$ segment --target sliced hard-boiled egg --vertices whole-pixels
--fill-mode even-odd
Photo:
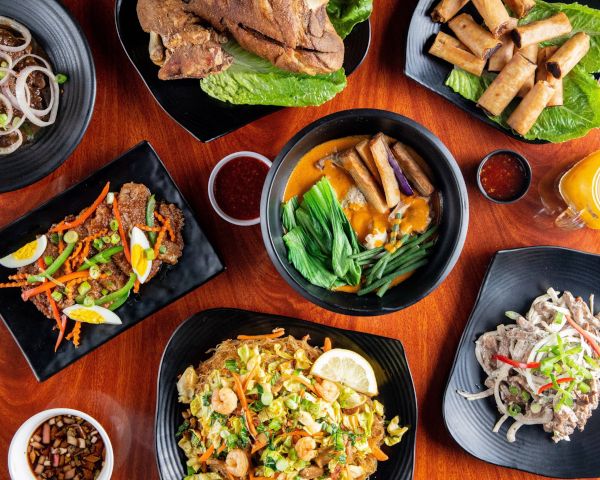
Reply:
[[[151,270],[152,264],[152,259],[148,257],[147,253],[151,250],[150,244],[144,232],[137,227],[133,227],[131,231],[130,247],[132,268],[140,283],[144,283],[147,279]]]
[[[16,251],[0,259],[0,265],[9,268],[19,268],[31,264],[40,258],[43,254],[47,246],[47,237],[44,234],[35,240],[25,245]]]
[[[108,309],[98,306],[87,307],[79,304],[75,304],[64,309],[63,312],[67,317],[73,320],[93,324],[102,324],[121,325],[122,321],[115,313]]]

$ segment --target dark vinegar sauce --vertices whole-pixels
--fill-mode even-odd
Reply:
[[[214,184],[214,194],[217,203],[225,214],[238,220],[251,220],[260,217],[260,201],[263,187],[269,168],[266,164],[259,160],[249,157],[239,157],[228,162],[218,171]]]
[[[480,181],[483,188],[488,195],[495,200],[504,201],[508,201],[519,197],[523,192],[526,187],[527,181],[527,174],[524,167],[518,159],[512,155],[505,153],[500,153],[489,158],[484,164],[480,173]]]

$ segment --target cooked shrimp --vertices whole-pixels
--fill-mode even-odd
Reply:
[[[231,414],[237,407],[238,401],[237,396],[233,390],[229,388],[222,388],[214,391],[212,395],[211,401],[211,405],[214,411],[220,414],[227,415]]]
[[[299,458],[304,461],[310,461],[317,455],[316,448],[316,444],[315,440],[311,437],[301,437],[296,443],[294,447]]]
[[[336,384],[327,380],[323,380],[320,384],[315,382],[314,387],[318,394],[327,402],[332,403],[336,401],[340,393],[338,388]]]
[[[244,451],[240,449],[234,449],[227,454],[226,461],[226,467],[228,472],[233,476],[242,478],[245,477],[249,469],[249,461],[248,457]]]

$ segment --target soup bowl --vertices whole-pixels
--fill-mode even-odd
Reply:
[[[354,109],[339,112],[325,117],[309,125],[294,136],[283,148],[274,161],[264,186],[261,201],[261,228],[266,249],[277,271],[293,288],[308,300],[326,309],[347,315],[364,316],[382,315],[403,309],[419,301],[441,284],[457,262],[463,247],[468,227],[468,195],[462,174],[452,154],[436,136],[424,127],[410,119],[393,112],[373,109]],[[289,263],[287,249],[283,240],[284,231],[281,218],[281,207],[289,177],[299,160],[314,147],[330,140],[355,135],[372,135],[381,132],[414,148],[427,162],[432,172],[432,181],[441,195],[441,211],[438,230],[438,238],[428,263],[399,285],[391,289],[381,298],[373,294],[359,296],[355,294],[329,290],[312,285]]]

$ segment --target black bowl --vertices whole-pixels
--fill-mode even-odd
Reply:
[[[515,443],[507,443],[506,433],[512,422],[507,420],[498,433],[492,432],[492,428],[500,417],[493,398],[469,401],[457,394],[457,390],[476,392],[486,388],[481,386],[486,377],[475,356],[475,341],[481,334],[495,329],[499,323],[509,324],[513,323],[504,316],[504,311],[526,312],[535,298],[551,287],[559,291],[567,290],[586,299],[593,293],[598,293],[598,272],[600,268],[600,256],[559,247],[541,246],[500,251],[494,257],[487,271],[476,302],[459,344],[443,399],[443,414],[446,427],[456,442],[467,452],[477,458],[490,463],[550,477],[569,478],[581,478],[600,477],[600,456],[597,451],[600,440],[600,411],[595,411],[582,432],[576,431],[571,437],[571,441],[554,444],[549,433],[544,432],[541,425],[524,426],[518,431]],[[494,478],[500,477],[499,470]]]
[[[0,15],[14,19],[29,28],[33,37],[46,52],[55,73],[67,74],[68,80],[63,86],[56,123],[40,131],[37,138],[29,145],[25,145],[12,154],[0,156],[0,192],[14,190],[30,184],[48,175],[62,164],[70,155],[81,140],[91,118],[96,94],[96,82],[94,65],[90,48],[78,23],[58,0],[0,0]]]
[[[183,323],[175,330],[164,351],[159,370],[155,427],[155,448],[159,473],[162,480],[182,479],[185,475],[185,456],[177,444],[176,431],[182,420],[181,413],[186,409],[184,404],[179,404],[176,384],[178,376],[190,365],[196,366],[210,357],[210,350],[226,339],[233,338],[240,334],[263,334],[277,327],[284,327],[286,332],[298,338],[310,335],[310,345],[322,345],[325,337],[329,337],[335,347],[350,349],[366,357],[374,368],[380,392],[377,399],[383,403],[389,419],[399,414],[401,424],[410,427],[401,442],[393,447],[384,447],[390,457],[388,461],[379,463],[377,470],[369,480],[411,480],[413,475],[417,420],[417,402],[410,370],[401,341],[373,335],[334,328],[293,318],[234,309],[223,308],[199,312]]]
[[[267,251],[277,270],[290,285],[307,299],[327,309],[349,315],[382,315],[403,309],[419,301],[439,286],[453,268],[460,254],[466,237],[468,222],[468,199],[466,187],[460,170],[452,155],[442,142],[426,128],[407,118],[392,112],[373,109],[355,109],[340,112],[327,116],[311,124],[298,133],[287,143],[274,161],[264,186],[261,202],[261,223],[263,238]],[[312,148],[326,141],[346,136],[362,134],[375,134],[382,132],[411,146],[428,161],[434,176],[433,181],[441,193],[443,206],[438,241],[429,263],[418,271],[400,286],[392,289],[382,299],[374,295],[363,296],[327,290],[313,285],[306,281],[288,260],[281,221],[281,204],[288,179],[298,160]]]

